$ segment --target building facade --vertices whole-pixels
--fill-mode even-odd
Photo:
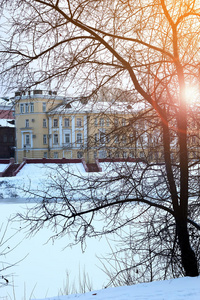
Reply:
[[[135,129],[129,125],[129,121],[133,115],[132,108],[125,103],[97,102],[90,102],[85,98],[66,98],[57,96],[55,93],[39,90],[35,90],[30,92],[16,92],[15,97],[16,138],[16,161],[20,162],[25,158],[67,158],[71,159],[84,157],[87,162],[93,162],[95,158],[118,157],[135,157],[138,146],[134,139]]]
[[[15,156],[15,135],[14,106],[11,101],[7,101],[2,99],[1,101],[0,99],[0,158],[10,158]]]

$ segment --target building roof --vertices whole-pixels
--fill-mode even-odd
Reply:
[[[14,123],[13,120],[9,119],[0,119],[0,127],[8,127],[15,128],[15,124],[12,123]]]
[[[80,97],[78,98],[65,98],[62,103],[58,105],[54,108],[49,111],[48,114],[67,114],[88,113],[104,113],[111,114],[109,113],[116,114],[131,114],[136,113],[142,109],[142,107],[137,103],[131,104],[127,102],[99,102],[89,101],[87,102],[84,98],[84,102]]]

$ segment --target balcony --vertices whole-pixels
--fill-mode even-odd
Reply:
[[[73,148],[73,144],[71,143],[63,143],[63,149],[69,149]]]

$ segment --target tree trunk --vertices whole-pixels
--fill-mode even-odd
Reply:
[[[187,228],[187,224],[184,224],[184,220],[183,222],[179,220],[180,221],[176,221],[177,234],[178,236],[179,244],[181,252],[182,265],[185,271],[185,276],[187,276],[194,277],[199,275],[198,268],[197,260],[194,252],[190,245],[189,236]]]

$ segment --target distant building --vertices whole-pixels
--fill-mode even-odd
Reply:
[[[14,110],[14,106],[10,101],[8,102],[4,100],[1,100],[0,103],[0,158],[7,158],[14,157],[15,155],[15,129]]]
[[[106,102],[95,102],[87,101],[87,98],[83,97],[66,98],[57,96],[55,92],[50,92],[39,90],[34,90],[29,92],[17,92],[15,95],[16,136],[17,143],[16,146],[16,158],[18,162],[22,161],[24,157],[29,158],[80,158],[84,157],[87,162],[92,162],[95,158],[118,157],[135,157],[136,146],[134,139],[135,129],[131,126],[128,127],[129,121],[134,113],[132,107],[126,103],[116,102],[118,103]]]

